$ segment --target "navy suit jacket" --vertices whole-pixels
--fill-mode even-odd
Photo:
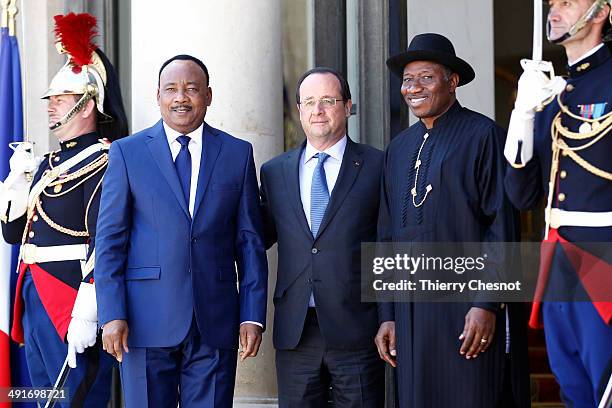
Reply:
[[[278,258],[277,281],[273,299],[275,307],[273,340],[276,349],[292,349],[296,347],[301,337],[309,302],[310,293],[314,290],[319,326],[327,346],[336,349],[360,349],[372,347],[378,327],[376,303],[361,303],[361,269],[360,258],[361,242],[375,242],[378,212],[383,153],[375,148],[353,142],[349,138],[338,177],[317,236],[313,238],[301,202],[299,182],[299,164],[304,143],[301,147],[288,152],[264,164],[261,170],[261,190],[267,248],[278,241]]]
[[[194,315],[204,342],[213,347],[234,350],[237,346],[239,323],[245,321],[265,322],[267,287],[267,261],[264,247],[256,177],[251,144],[204,124],[202,154],[193,219],[190,215],[174,165],[162,121],[156,125],[112,144],[109,155],[109,166],[104,178],[98,225],[95,277],[99,320],[101,324],[117,319],[127,320],[129,327],[128,344],[135,347],[166,347],[179,344],[187,335]]]

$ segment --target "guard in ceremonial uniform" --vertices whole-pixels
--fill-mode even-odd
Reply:
[[[107,166],[109,142],[128,134],[127,122],[114,69],[103,53],[93,44],[92,39],[96,34],[96,20],[91,14],[71,14],[55,17],[58,50],[68,55],[68,61],[53,79],[43,98],[48,100],[49,128],[60,141],[60,149],[47,154],[41,159],[34,156],[28,143],[18,145],[10,161],[11,172],[0,188],[0,212],[3,236],[8,243],[21,244],[18,282],[11,335],[14,340],[25,344],[29,373],[35,387],[52,387],[66,362],[72,368],[65,383],[72,406],[106,407],[110,396],[110,370],[115,361],[97,345],[97,314],[93,275],[93,267],[96,224],[103,176]]]
[[[522,61],[524,72],[519,80],[517,98],[511,119],[504,153],[513,168],[506,174],[505,183],[510,200],[521,210],[534,209],[542,198],[546,198],[546,226],[537,285],[530,323],[532,327],[544,327],[551,368],[561,386],[564,400],[572,407],[596,407],[601,398],[612,371],[612,267],[609,247],[612,240],[612,58],[604,36],[610,29],[610,0],[550,0],[547,35],[550,42],[564,45],[568,59],[569,79],[554,76],[550,67],[538,70],[528,61]]]

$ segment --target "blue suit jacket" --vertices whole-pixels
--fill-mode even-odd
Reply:
[[[112,144],[109,155],[109,166],[104,178],[98,225],[95,277],[99,320],[101,324],[117,319],[127,320],[129,327],[128,345],[135,347],[166,347],[178,344],[186,337],[194,315],[204,342],[212,347],[232,349],[237,347],[239,324],[244,321],[257,321],[265,324],[267,287],[267,261],[263,242],[257,183],[251,145],[204,123],[203,145],[193,220],[190,216],[181,188],[161,120],[160,120],[156,125]]]

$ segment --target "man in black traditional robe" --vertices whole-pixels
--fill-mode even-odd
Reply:
[[[420,120],[393,139],[386,151],[379,222],[379,242],[497,242],[512,241],[518,238],[515,211],[507,201],[503,188],[505,167],[503,155],[504,131],[489,118],[461,106],[456,99],[455,89],[470,82],[476,76],[469,64],[456,56],[453,45],[447,38],[437,34],[420,34],[412,40],[407,52],[392,57],[386,62],[391,71],[402,78],[401,92],[407,105]],[[376,340],[381,357],[397,369],[399,407],[444,407],[489,408],[501,406],[529,407],[529,399],[525,336],[526,325],[519,321],[524,317],[520,303],[508,308],[498,302],[440,303],[397,302],[381,304],[379,310],[381,324]],[[511,361],[522,363],[523,367],[508,363]]]

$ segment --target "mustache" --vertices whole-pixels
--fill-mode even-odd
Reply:
[[[171,107],[171,110],[175,111],[181,109],[187,110],[190,111],[192,110],[192,107],[189,105],[179,105]]]

